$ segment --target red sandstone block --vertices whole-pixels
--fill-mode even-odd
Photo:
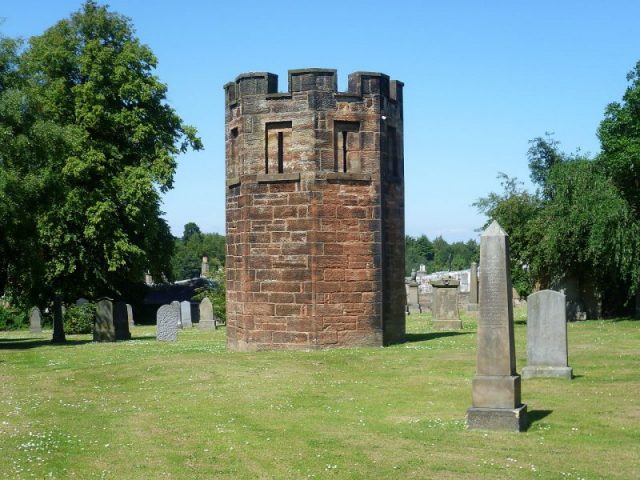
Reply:
[[[353,255],[348,257],[348,268],[355,269],[369,268],[369,269],[374,267],[374,262],[372,257],[368,256],[358,255],[359,256]]]
[[[300,283],[294,282],[288,282],[277,281],[273,282],[260,282],[262,292],[280,292],[278,293],[287,292],[292,292],[290,293],[300,292],[301,288]]]
[[[308,243],[298,243],[288,242],[282,244],[282,250],[283,254],[290,255],[311,255],[312,246]]]
[[[259,244],[268,244],[271,240],[271,236],[269,233],[259,232],[250,232],[248,236],[249,236],[248,240],[250,243]]]
[[[345,270],[337,268],[331,269],[325,269],[323,273],[323,279],[326,281],[340,281],[345,280]]]
[[[324,254],[327,255],[341,255],[346,252],[344,252],[344,248],[343,244],[339,243],[324,243]]]
[[[290,193],[289,196],[288,201],[289,205],[308,205],[310,202],[309,194],[307,193],[302,192],[300,193]]]
[[[269,298],[269,302],[274,303],[293,303],[295,300],[294,294],[290,293],[273,292],[268,294]],[[298,295],[300,294],[295,294]]]
[[[367,281],[353,281],[349,282],[344,282],[342,290],[346,292],[371,292],[375,290],[375,283]]]
[[[298,242],[306,242],[308,236],[307,232],[291,232],[291,241]]]
[[[290,217],[297,218],[298,216],[298,206],[285,205],[283,206],[278,206],[274,207],[273,212],[275,218],[292,218]]]
[[[290,231],[307,231],[312,229],[314,221],[310,219],[288,219],[287,222],[287,229]]]
[[[280,271],[280,280],[289,281],[306,281],[310,280],[311,276],[310,270],[306,269],[286,269]]]
[[[308,268],[308,257],[305,255],[280,255],[273,258],[272,264],[274,268]]]
[[[324,231],[314,232],[314,236],[316,240],[316,241],[321,242],[329,243],[330,242],[335,242],[337,237],[337,233],[333,230],[329,230],[331,231]]]
[[[318,293],[326,293],[339,292],[343,290],[344,284],[340,282],[335,282],[317,281],[315,291]]]
[[[348,269],[344,271],[344,279],[347,281],[373,281],[375,272],[373,269]]]
[[[356,243],[345,243],[343,249],[344,247],[344,254],[351,256],[369,256],[374,254],[374,245],[370,244]]]
[[[244,306],[244,314],[251,315],[263,315],[270,316],[274,314],[274,304],[256,303],[249,303]]]
[[[332,204],[326,205],[322,205],[317,208],[317,214],[319,217],[330,218],[336,218],[338,209],[336,205],[330,205]]]
[[[273,335],[271,331],[254,330],[248,332],[247,339],[250,342],[260,343],[271,342],[273,338]]]
[[[345,262],[346,258],[342,256],[336,255],[323,255],[316,257],[316,264],[318,268],[334,268],[345,267]]]
[[[301,313],[301,309],[300,305],[292,304],[275,304],[275,315],[280,316],[299,316]]]
[[[307,343],[309,338],[307,333],[293,332],[273,332],[273,343],[296,343],[298,344],[303,343]]]
[[[352,292],[346,293],[343,292],[339,293],[332,293],[326,294],[325,298],[328,299],[327,303],[335,303],[333,304],[342,303],[358,303],[362,302],[362,298],[363,294],[362,293]]]
[[[311,332],[314,330],[313,319],[309,318],[296,318],[294,317],[289,319],[286,326],[286,330],[289,332]]]
[[[332,345],[338,343],[338,335],[336,331],[325,331],[323,332],[319,332],[317,336],[318,343],[322,345]]]
[[[300,304],[311,304],[313,300],[313,295],[310,293],[296,293],[295,296],[295,303]]]
[[[270,220],[274,218],[274,207],[268,206],[259,206],[257,207],[250,207],[248,213],[249,217],[253,220]]]
[[[316,311],[317,315],[322,317],[327,316],[339,316],[345,313],[343,306],[343,304],[318,304],[316,307]]]

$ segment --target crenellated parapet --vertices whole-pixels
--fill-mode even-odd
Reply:
[[[288,90],[284,92],[278,92],[278,76],[272,73],[264,72],[251,72],[238,75],[234,81],[225,84],[225,103],[228,108],[235,106],[242,97],[258,95],[268,98],[290,98],[290,94],[305,92],[320,92],[331,93],[343,97],[362,97],[374,95],[380,95],[391,101],[402,103],[402,94],[403,82],[392,80],[386,74],[375,72],[355,72],[350,74],[348,78],[348,90],[344,92],[338,92],[338,83],[337,70],[333,69],[310,68],[288,70]]]

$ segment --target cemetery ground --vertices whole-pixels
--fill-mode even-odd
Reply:
[[[408,343],[387,348],[340,349],[310,352],[227,353],[224,331],[180,331],[176,343],[156,342],[154,326],[133,327],[133,340],[115,343],[92,343],[89,335],[68,336],[68,346],[49,345],[51,333],[5,332],[0,334],[0,474],[5,478],[147,479],[152,478],[474,478],[637,478],[640,467],[640,320],[588,321],[569,324],[569,362],[577,378],[522,380],[522,399],[528,406],[531,423],[527,433],[466,431],[465,413],[471,402],[471,380],[475,372],[476,322],[465,316],[461,332],[432,332],[429,314],[408,316]],[[515,331],[518,372],[525,364],[525,313],[517,310]]]

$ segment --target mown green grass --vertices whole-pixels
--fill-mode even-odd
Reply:
[[[94,345],[88,336],[69,336],[69,346],[49,346],[50,333],[7,332],[0,335],[0,474],[5,478],[155,479],[240,478],[364,478],[585,478],[638,478],[640,462],[640,321],[584,321],[569,324],[570,363],[576,376],[575,380],[537,379],[523,381],[522,394],[533,421],[527,433],[474,432],[465,430],[464,415],[470,404],[471,381],[475,368],[475,320],[465,316],[463,332],[432,333],[429,315],[408,316],[409,343],[386,348],[345,349],[313,352],[234,353],[225,351],[224,330],[180,332],[178,343],[156,343],[154,327],[134,327],[132,341]],[[525,327],[521,311],[516,317],[518,371],[525,365]]]

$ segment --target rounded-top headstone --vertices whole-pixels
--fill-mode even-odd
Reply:
[[[30,330],[31,333],[42,333],[42,322],[41,311],[37,306],[32,308],[31,309],[29,314]]]
[[[177,341],[178,322],[180,311],[173,303],[169,305],[164,305],[159,308],[157,312],[157,341]]]

